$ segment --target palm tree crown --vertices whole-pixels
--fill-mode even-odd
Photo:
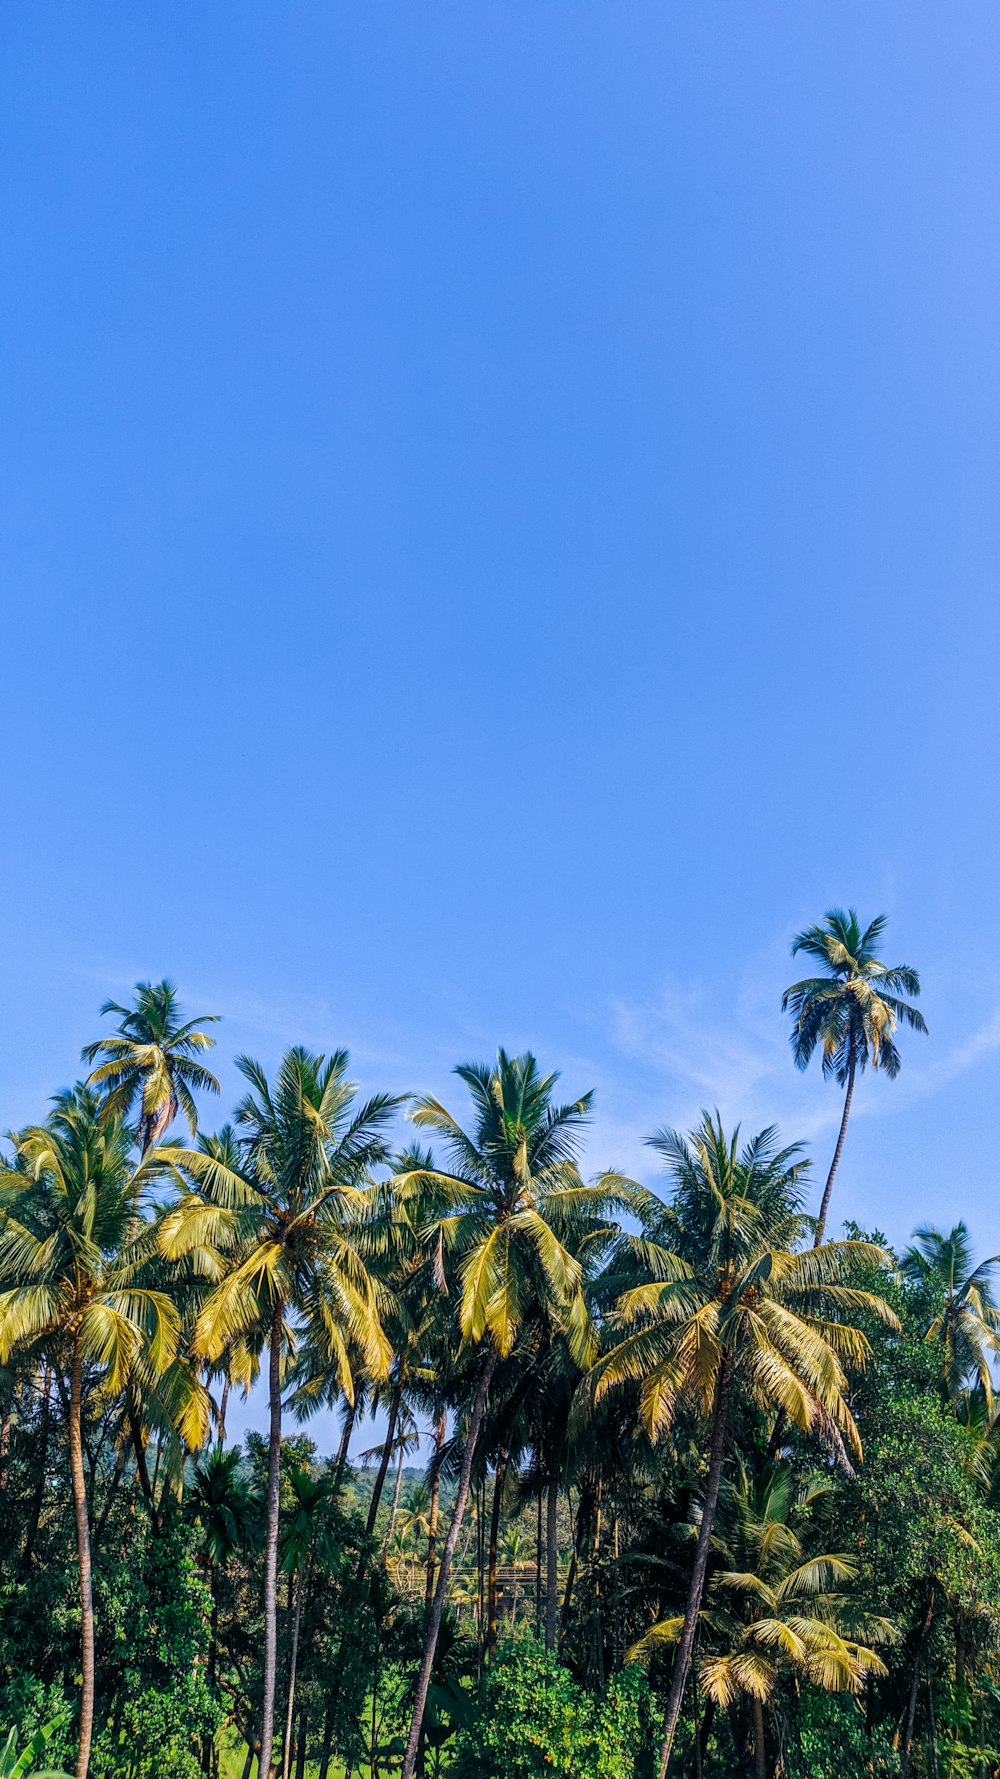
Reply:
[[[913,1243],[905,1250],[900,1264],[903,1275],[929,1295],[931,1314],[924,1338],[941,1347],[942,1382],[949,1397],[956,1402],[973,1377],[978,1383],[989,1408],[993,1393],[988,1353],[1000,1351],[1000,1312],[991,1290],[991,1275],[1000,1262],[996,1254],[976,1266],[967,1224],[960,1220],[947,1234],[929,1225],[915,1230]]]
[[[93,1063],[99,1055],[106,1059],[89,1076],[87,1086],[101,1084],[106,1091],[108,1109],[126,1116],[139,1107],[138,1140],[143,1153],[162,1138],[180,1109],[183,1113],[193,1138],[197,1128],[197,1112],[193,1096],[198,1091],[219,1094],[218,1079],[196,1059],[216,1042],[198,1026],[217,1021],[215,1014],[181,1022],[175,985],[166,978],[159,983],[137,982],[135,1005],[128,1008],[108,999],[100,1013],[120,1015],[116,1035],[99,1038],[82,1049],[83,1061]]]
[[[870,1064],[895,1079],[902,1062],[893,1036],[900,1025],[925,1033],[927,1029],[922,1014],[901,996],[920,996],[918,971],[907,965],[888,966],[880,961],[876,951],[888,921],[880,914],[863,931],[856,911],[835,909],[828,912],[822,925],[813,925],[798,933],[792,943],[793,955],[802,953],[821,964],[824,974],[803,979],[786,989],[781,1008],[793,1014],[792,1047],[796,1067],[805,1068],[820,1045],[823,1072],[845,1086],[852,1063],[862,1071]]]
[[[243,1056],[236,1063],[251,1088],[236,1111],[238,1134],[229,1128],[194,1149],[160,1148],[157,1159],[194,1183],[161,1221],[159,1240],[165,1259],[186,1257],[213,1282],[194,1325],[193,1350],[212,1363],[239,1342],[268,1345],[270,1402],[265,1571],[265,1669],[261,1730],[261,1773],[269,1772],[272,1754],[277,1641],[276,1614],[282,1373],[303,1326],[324,1346],[343,1392],[353,1400],[352,1355],[360,1353],[368,1376],[384,1376],[390,1356],[380,1321],[378,1293],[359,1250],[360,1225],[371,1208],[370,1171],[389,1157],[385,1130],[400,1101],[380,1094],[359,1105],[344,1049],[326,1058],[295,1046],[285,1054],[273,1087],[260,1064]]]
[[[800,980],[785,991],[781,1008],[794,1014],[791,1041],[796,1066],[805,1070],[818,1045],[821,1049],[823,1074],[834,1078],[846,1091],[835,1150],[824,1187],[815,1232],[816,1246],[823,1240],[833,1184],[843,1150],[857,1074],[870,1064],[894,1079],[902,1065],[894,1035],[901,1024],[926,1033],[923,1015],[901,996],[921,993],[918,973],[908,965],[885,966],[875,954],[887,922],[882,914],[862,930],[856,911],[832,909],[822,924],[803,929],[792,941],[792,955],[802,952],[822,964],[825,974]]]

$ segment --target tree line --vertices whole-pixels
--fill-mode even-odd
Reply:
[[[247,1776],[455,1772],[456,1779],[617,1774],[996,1773],[1000,1721],[1000,1476],[991,1365],[1000,1325],[990,1286],[997,1256],[976,1265],[967,1228],[921,1229],[900,1255],[874,1230],[827,1239],[831,1199],[859,1079],[869,1069],[898,1074],[900,1030],[924,1031],[917,971],[881,961],[885,923],[835,909],[792,942],[815,971],[786,990],[794,1064],[819,1063],[844,1094],[835,1148],[813,1215],[808,1157],[771,1128],[745,1137],[708,1112],[688,1134],[665,1126],[649,1139],[662,1173],[656,1189],[609,1169],[585,1180],[580,1162],[593,1096],[566,1100],[530,1054],[457,1067],[458,1106],[427,1096],[358,1095],[345,1053],[289,1048],[272,1077],[251,1057],[236,1059],[246,1087],[229,1124],[206,1135],[198,1104],[219,1091],[208,1065],[213,1018],[184,1019],[171,983],[139,983],[133,1003],[102,1008],[116,1024],[85,1048],[86,1079],[57,1095],[44,1121],[11,1136],[0,1173],[0,1715],[23,1737],[42,1730],[77,1775],[219,1775],[238,1741]],[[226,1405],[262,1380],[267,1434],[226,1445]],[[294,1425],[331,1406],[342,1416],[338,1453],[323,1461]],[[385,1431],[364,1473],[351,1458],[363,1417],[379,1411]],[[420,1433],[433,1453],[419,1484],[403,1468]]]

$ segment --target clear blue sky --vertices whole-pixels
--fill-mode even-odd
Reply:
[[[98,1030],[97,1005],[144,975],[174,974],[192,1011],[217,1011],[227,1096],[238,1049],[274,1061],[287,1041],[350,1046],[364,1085],[445,1090],[452,1062],[526,1044],[599,1100],[587,1164],[651,1170],[639,1138],[712,1102],[754,1127],[774,1118],[828,1155],[838,1096],[792,1070],[779,1006],[792,931],[837,900],[891,914],[889,953],[922,968],[930,1039],[910,1038],[899,1083],[864,1082],[835,1206],[904,1237],[917,1219],[968,1215],[980,1250],[1000,1248],[994,1111],[1000,1043],[996,793],[1000,531],[1000,17],[994,4],[546,3],[118,3],[9,8],[0,83],[3,229],[0,466],[4,581],[1,1122],[36,1116]]]

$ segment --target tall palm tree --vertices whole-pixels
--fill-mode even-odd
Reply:
[[[455,1071],[472,1098],[473,1122],[469,1131],[433,1096],[417,1100],[411,1114],[416,1125],[439,1134],[453,1167],[451,1173],[424,1167],[397,1175],[396,1189],[402,1200],[415,1191],[439,1195],[441,1216],[428,1225],[428,1238],[451,1254],[458,1270],[457,1326],[466,1351],[476,1360],[476,1381],[465,1430],[455,1501],[430,1607],[401,1779],[413,1779],[430,1681],[456,1545],[464,1521],[474,1459],[496,1364],[512,1353],[525,1318],[541,1311],[563,1332],[578,1363],[584,1366],[592,1355],[594,1337],[583,1286],[583,1268],[571,1250],[575,1231],[604,1212],[609,1199],[605,1188],[584,1186],[575,1163],[593,1097],[589,1093],[568,1104],[554,1104],[555,1074],[543,1076],[532,1054],[512,1058],[501,1048],[494,1065],[460,1065]]]
[[[199,1530],[198,1546],[200,1558],[207,1573],[210,1598],[210,1624],[206,1679],[213,1696],[216,1692],[218,1667],[219,1575],[247,1539],[250,1528],[254,1498],[245,1476],[239,1447],[225,1451],[217,1444],[195,1468],[191,1487],[186,1499],[186,1513]],[[202,1751],[202,1769],[207,1776],[213,1774],[217,1761],[214,1738],[206,1737]]]
[[[700,1663],[698,1678],[712,1706],[727,1708],[740,1698],[750,1703],[756,1779],[767,1779],[764,1711],[784,1674],[830,1692],[859,1693],[870,1675],[884,1676],[887,1670],[872,1645],[894,1641],[896,1633],[889,1621],[856,1609],[848,1591],[859,1570],[851,1554],[817,1551],[811,1520],[815,1507],[834,1487],[828,1476],[809,1477],[798,1491],[786,1466],[774,1466],[754,1481],[741,1464],[733,1491],[732,1524],[717,1543],[718,1562],[707,1590],[705,1628],[712,1650]],[[660,1620],[629,1652],[630,1660],[644,1660],[660,1648],[676,1642],[681,1620]]]
[[[277,1583],[283,1367],[303,1326],[321,1332],[344,1395],[353,1397],[352,1348],[361,1351],[369,1375],[384,1376],[389,1358],[375,1286],[358,1251],[358,1227],[370,1206],[370,1174],[389,1154],[385,1131],[400,1101],[380,1094],[360,1104],[347,1072],[350,1058],[343,1049],[326,1058],[295,1046],[286,1052],[272,1087],[259,1063],[241,1056],[236,1063],[251,1089],[235,1112],[238,1134],[229,1128],[195,1149],[161,1148],[157,1157],[193,1184],[160,1223],[160,1248],[168,1260],[188,1255],[218,1280],[207,1294],[196,1323],[192,1342],[195,1355],[214,1363],[239,1337],[266,1342],[269,1358],[269,1431],[264,1590],[265,1638],[260,1753],[260,1774],[272,1773],[277,1646]]]
[[[647,1278],[624,1293],[612,1317],[623,1338],[595,1365],[585,1386],[594,1402],[614,1387],[638,1385],[641,1421],[652,1440],[668,1434],[682,1406],[703,1417],[710,1431],[701,1518],[665,1716],[659,1762],[660,1779],[667,1773],[692,1656],[724,1466],[731,1413],[737,1401],[771,1412],[778,1407],[799,1429],[828,1431],[860,1453],[860,1441],[846,1398],[846,1365],[864,1366],[870,1345],[859,1330],[837,1318],[861,1308],[897,1328],[895,1315],[879,1296],[849,1283],[853,1267],[885,1263],[885,1250],[864,1242],[828,1243],[802,1253],[795,1250],[809,1226],[803,1211],[803,1174],[798,1144],[779,1149],[774,1129],[765,1130],[740,1148],[738,1130],[727,1138],[718,1115],[705,1114],[690,1138],[667,1128],[650,1140],[667,1163],[673,1194],[662,1214],[660,1240],[647,1248]]]
[[[825,973],[793,983],[784,993],[781,1010],[793,1012],[791,1041],[796,1067],[805,1070],[819,1045],[824,1076],[832,1076],[846,1091],[835,1150],[823,1192],[815,1235],[817,1247],[823,1240],[833,1184],[843,1150],[857,1073],[870,1065],[894,1080],[902,1063],[894,1036],[901,1024],[923,1033],[928,1029],[921,1013],[901,996],[920,996],[918,971],[907,965],[886,966],[875,954],[888,920],[880,914],[863,931],[855,910],[832,909],[821,924],[808,927],[793,938],[792,954],[802,953],[820,963]]]
[[[159,983],[140,982],[135,985],[135,1003],[129,1008],[108,999],[100,1013],[120,1016],[115,1035],[99,1038],[83,1048],[82,1059],[92,1064],[100,1055],[106,1059],[89,1076],[87,1085],[101,1085],[107,1096],[107,1107],[116,1114],[130,1115],[138,1108],[138,1143],[142,1154],[162,1139],[180,1109],[184,1114],[192,1139],[197,1129],[196,1091],[218,1094],[220,1086],[215,1076],[197,1059],[216,1042],[199,1026],[217,1022],[216,1014],[182,1022],[180,1017],[175,984],[166,978]]]
[[[940,1347],[942,1384],[952,1404],[958,1403],[965,1386],[974,1378],[979,1384],[987,1411],[992,1408],[993,1392],[988,1354],[1000,1352],[1000,1309],[994,1301],[990,1277],[1000,1262],[997,1254],[975,1266],[968,1226],[961,1220],[946,1233],[931,1226],[919,1228],[901,1260],[901,1272],[913,1284],[921,1288],[930,1300],[930,1320],[924,1338]]]
[[[294,1587],[295,1602],[290,1653],[287,1707],[282,1756],[282,1779],[288,1779],[291,1754],[299,1643],[303,1602],[313,1557],[331,1559],[336,1549],[329,1518],[323,1516],[337,1489],[333,1476],[313,1476],[307,1468],[299,1467],[287,1478],[292,1497],[291,1511],[284,1530],[281,1552],[282,1566]]]
[[[100,1385],[112,1395],[122,1390],[140,1365],[148,1379],[165,1374],[176,1358],[179,1329],[177,1309],[168,1294],[143,1283],[143,1245],[135,1241],[137,1204],[153,1173],[148,1164],[135,1168],[130,1158],[131,1134],[119,1116],[104,1117],[96,1094],[81,1087],[59,1095],[47,1123],[25,1131],[18,1140],[15,1163],[0,1174],[0,1364],[18,1347],[42,1348],[53,1369],[68,1380],[69,1455],[76,1528],[81,1610],[82,1680],[77,1779],[87,1779],[94,1717],[94,1628],[89,1511],[83,1459],[82,1431],[85,1388]]]

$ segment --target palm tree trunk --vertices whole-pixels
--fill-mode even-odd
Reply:
[[[401,1779],[413,1779],[431,1674],[446,1601],[447,1588],[452,1562],[468,1499],[472,1466],[488,1394],[498,1356],[496,1345],[491,1341],[479,1378],[460,1469],[456,1500],[443,1550],[435,1593],[427,1623],[422,1658]]]
[[[288,1779],[292,1748],[297,1660],[305,1577],[308,1572],[310,1553],[307,1553],[303,1571],[299,1573],[296,1583],[296,1604],[292,1631],[288,1699],[282,1765],[282,1779]]]
[[[543,1491],[540,1483],[536,1504],[535,1578],[535,1637],[540,1639],[542,1626],[542,1569],[543,1521]]]
[[[82,1678],[79,1746],[76,1767],[76,1779],[87,1779],[93,1729],[95,1684],[94,1627],[90,1540],[82,1441],[82,1354],[78,1336],[74,1341],[72,1360],[69,1423],[69,1440],[72,1486],[76,1523],[81,1611]]]
[[[273,1743],[277,1648],[277,1565],[278,1551],[281,1427],[280,1367],[283,1307],[280,1299],[276,1298],[272,1315],[269,1349],[269,1373],[270,1407],[264,1589],[264,1646],[263,1689],[258,1779],[274,1776]]]
[[[349,1405],[342,1431],[341,1439],[336,1459],[334,1479],[334,1487],[339,1488],[343,1478],[348,1456],[350,1441],[352,1435],[358,1408],[357,1394],[354,1399]]]
[[[666,1778],[693,1652],[710,1551],[710,1543],[718,1501],[723,1466],[733,1360],[732,1353],[726,1353],[720,1369],[710,1445],[707,1485],[684,1619],[669,1692],[658,1764],[658,1779]]]
[[[225,1441],[226,1417],[231,1384],[228,1374],[224,1380],[219,1409],[217,1437],[217,1445],[220,1450],[224,1447]]]
[[[446,1432],[446,1414],[442,1409],[437,1422],[435,1441],[435,1463],[432,1481],[428,1531],[425,1590],[425,1605],[429,1607],[433,1598],[436,1558],[436,1546],[439,1517],[439,1504],[440,1486],[439,1463]]]
[[[404,1446],[400,1439],[398,1453],[395,1481],[388,1522],[382,1548],[383,1563],[387,1558],[393,1530],[398,1509],[404,1456]]]
[[[149,1477],[145,1453],[145,1444],[135,1402],[130,1386],[126,1386],[126,1414],[135,1456],[137,1473],[141,1490],[150,1516],[151,1526],[154,1536],[159,1534],[159,1521],[157,1516],[154,1495],[154,1489]]]
[[[548,1481],[546,1507],[546,1592],[545,1615],[545,1647],[548,1652],[556,1647],[558,1603],[557,1540],[558,1479],[554,1477]]]
[[[932,1587],[916,1644],[910,1692],[908,1699],[901,1749],[900,1772],[905,1779],[909,1772],[911,1747],[914,1729],[924,1642],[932,1625],[935,1591]]]
[[[334,1714],[332,1705],[328,1705],[325,1715],[318,1779],[328,1779],[332,1748]]]
[[[373,1533],[392,1449],[402,1393],[402,1384],[398,1380],[391,1393],[387,1430],[379,1466],[371,1499],[366,1527],[366,1532],[369,1537]]]
[[[29,1526],[19,1567],[22,1580],[26,1577],[30,1567],[43,1509],[51,1414],[50,1407],[52,1376],[50,1368],[46,1365],[43,1373],[39,1436],[39,1447],[36,1460],[37,1468],[35,1489]]]
[[[854,1091],[856,1070],[856,1050],[852,1041],[850,1056],[848,1077],[840,1126],[834,1154],[823,1192],[813,1246],[818,1247],[823,1243],[832,1187],[842,1154]]]
[[[506,1452],[501,1452],[495,1474],[489,1533],[488,1565],[487,1618],[488,1625],[487,1640],[487,1658],[492,1661],[496,1654],[498,1638],[498,1581],[497,1576],[499,1531],[503,1490],[506,1468]]]
[[[755,1696],[752,1702],[754,1737],[753,1735],[754,1751],[755,1779],[767,1779],[764,1717],[762,1701]]]

